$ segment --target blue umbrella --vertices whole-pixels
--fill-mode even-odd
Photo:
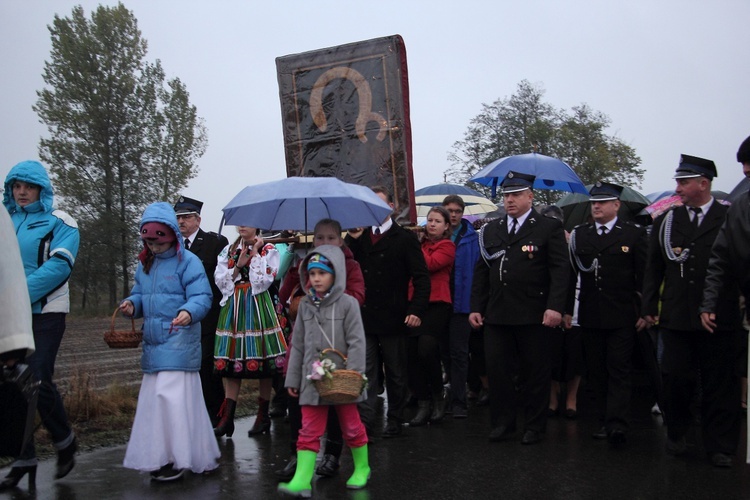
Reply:
[[[227,225],[242,225],[268,230],[297,230],[306,232],[322,219],[329,218],[337,220],[343,228],[378,225],[394,210],[368,187],[347,183],[333,177],[290,177],[280,180],[246,187],[223,208],[224,220]]]
[[[584,194],[588,194],[583,183],[570,166],[558,159],[536,153],[525,154],[506,157],[493,161],[472,177],[469,180],[492,188],[492,198],[496,196],[497,187],[510,171],[529,174],[537,177],[533,187],[537,189],[567,191]]]

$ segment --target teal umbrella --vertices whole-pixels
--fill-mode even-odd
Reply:
[[[589,196],[578,193],[570,193],[559,200],[554,204],[563,210],[564,218],[564,225],[566,230],[570,231],[576,226],[590,221],[591,214]],[[650,216],[642,216],[638,214],[647,206],[651,204],[650,200],[640,193],[629,187],[624,187],[620,197],[621,205],[620,209],[618,213],[618,218],[622,220],[632,220],[638,223],[650,224]],[[593,186],[593,184],[585,186],[588,192]]]

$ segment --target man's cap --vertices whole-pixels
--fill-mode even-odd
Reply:
[[[590,196],[590,201],[604,201],[619,200],[624,187],[614,184],[601,181],[597,181],[592,187],[589,192]]]
[[[739,148],[737,152],[737,161],[741,163],[746,163],[750,162],[750,137],[747,137],[742,143]]]
[[[714,162],[710,160],[698,157],[682,154],[680,158],[680,163],[673,178],[676,179],[701,177],[705,177],[710,180],[718,176],[716,166]]]
[[[531,189],[535,180],[535,176],[528,174],[511,171],[510,170],[503,181],[502,180],[501,186],[503,194],[518,192],[527,189]]]
[[[174,208],[176,215],[182,215],[189,214],[193,213],[197,215],[200,215],[203,203],[203,202],[184,196],[180,196],[177,202],[174,206]]]

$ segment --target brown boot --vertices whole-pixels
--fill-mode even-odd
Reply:
[[[259,434],[270,433],[271,422],[269,414],[269,401],[261,397],[258,400],[259,406],[257,415],[253,427],[248,432],[248,436],[251,437]]]
[[[236,401],[228,398],[223,401],[219,413],[220,420],[213,432],[217,438],[223,436],[231,437],[235,429],[234,419],[236,407]]]

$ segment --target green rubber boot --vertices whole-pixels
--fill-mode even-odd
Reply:
[[[352,475],[348,480],[346,484],[348,489],[362,489],[366,486],[371,474],[371,470],[369,466],[368,453],[368,446],[366,444],[360,447],[351,449],[354,465],[354,471]]]
[[[288,483],[279,483],[277,490],[281,493],[300,498],[310,498],[312,495],[311,481],[313,476],[317,454],[316,452],[305,450],[298,450],[297,455],[297,466],[293,479]]]

